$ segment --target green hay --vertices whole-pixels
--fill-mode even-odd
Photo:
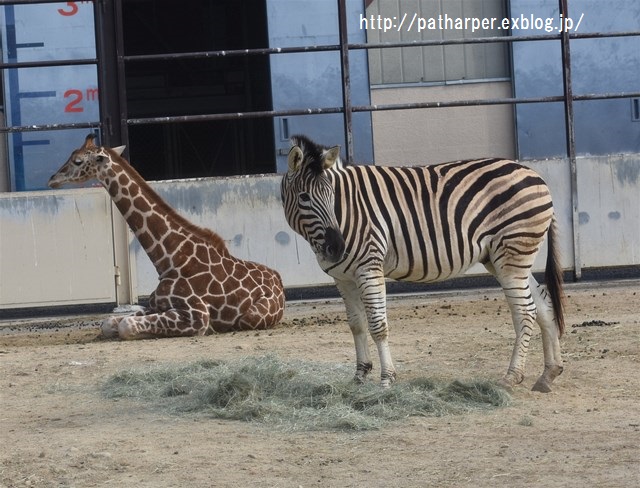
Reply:
[[[352,371],[347,366],[294,361],[284,361],[273,355],[261,357],[249,357],[227,362],[201,361],[186,365],[169,365],[141,370],[126,370],[112,376],[101,388],[106,398],[131,398],[150,403],[174,415],[194,414],[234,420],[255,421],[294,430],[336,429],[341,430],[367,430],[380,428],[386,424],[413,416],[443,416],[506,406],[510,400],[509,393],[489,381],[441,382],[426,378],[419,378],[406,382],[397,382],[390,388],[384,389],[374,382],[359,385],[351,380]]]

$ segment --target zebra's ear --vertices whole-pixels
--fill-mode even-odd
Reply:
[[[300,167],[303,159],[303,153],[300,147],[296,145],[296,146],[292,147],[288,155],[288,165],[289,171],[293,172],[297,171]]]
[[[325,151],[323,155],[322,162],[322,166],[324,170],[328,169],[333,166],[338,159],[340,155],[340,145],[331,148]]]
[[[118,154],[118,156],[121,156],[124,151],[126,147],[127,146],[124,145],[120,146],[112,148],[112,150]]]

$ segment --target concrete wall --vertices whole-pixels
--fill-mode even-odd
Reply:
[[[119,233],[123,220],[102,188],[86,188],[49,191],[0,194],[0,308],[115,302],[117,298],[124,303],[150,294],[157,286],[157,275],[150,261],[131,232]],[[279,271],[287,287],[332,283],[331,279],[321,271],[307,243],[290,229],[284,218],[279,196],[280,176],[273,175],[261,177],[212,178],[151,183],[167,201],[192,222],[215,230],[226,242],[231,253],[238,257],[263,263]],[[116,289],[115,268],[120,274],[120,288]]]
[[[120,225],[118,213],[112,222],[112,206],[105,191],[99,188],[0,194],[0,308],[107,302],[115,301],[114,258],[125,283],[129,278],[133,297],[149,295],[158,280],[149,260],[129,234],[112,239],[112,230]],[[280,175],[159,182],[152,184],[177,210],[195,223],[212,228],[226,240],[231,252],[239,257],[259,261],[276,269],[282,274],[286,287],[329,284],[332,280],[321,272],[307,243],[294,233],[285,222],[279,197]],[[578,159],[578,170],[580,263],[583,268],[640,265],[640,154]],[[574,262],[569,164],[565,159],[526,162],[545,178],[551,189],[560,226],[563,267],[571,269]],[[114,247],[129,246],[129,259],[114,251]],[[536,270],[543,270],[545,249],[536,262]],[[483,272],[482,267],[475,267],[471,273]]]
[[[111,203],[108,194],[103,189],[85,189],[48,192],[11,193],[0,194],[0,307],[18,307],[91,303],[106,303],[115,301],[113,246],[111,220]]]
[[[582,267],[617,266],[632,264],[640,264],[640,154],[603,157],[590,157],[578,158],[577,169],[578,182],[580,249]]]
[[[513,108],[509,105],[486,106],[386,111],[372,112],[374,135],[374,152],[376,164],[423,164],[481,157],[515,158]],[[393,104],[425,102],[503,98],[512,96],[510,82],[489,82],[446,85],[387,88],[371,88],[372,104]]]
[[[263,263],[279,271],[286,287],[331,283],[332,279],[321,271],[308,244],[290,229],[285,219],[280,201],[280,177],[275,175],[260,177],[207,178],[191,180],[156,182],[151,184],[164,199],[184,216],[196,224],[212,229],[224,239],[231,253],[239,258]],[[143,296],[148,295],[157,286],[157,275],[150,261],[138,243],[134,241],[132,245],[137,273],[138,293]]]

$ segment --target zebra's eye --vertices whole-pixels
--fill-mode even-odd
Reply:
[[[305,202],[309,202],[311,199],[310,195],[307,193],[300,193],[299,196],[300,201]]]

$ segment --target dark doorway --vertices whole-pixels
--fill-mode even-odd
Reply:
[[[199,59],[128,61],[125,67],[128,118],[136,118],[271,110],[272,104],[268,56],[254,56],[205,58]],[[151,180],[267,173],[275,172],[275,153],[273,137],[273,121],[269,118],[164,124],[131,125],[128,130],[130,160],[145,178]],[[145,0],[122,0],[124,55],[144,55],[259,48],[268,47],[268,41],[265,0],[195,0],[188,2]]]

